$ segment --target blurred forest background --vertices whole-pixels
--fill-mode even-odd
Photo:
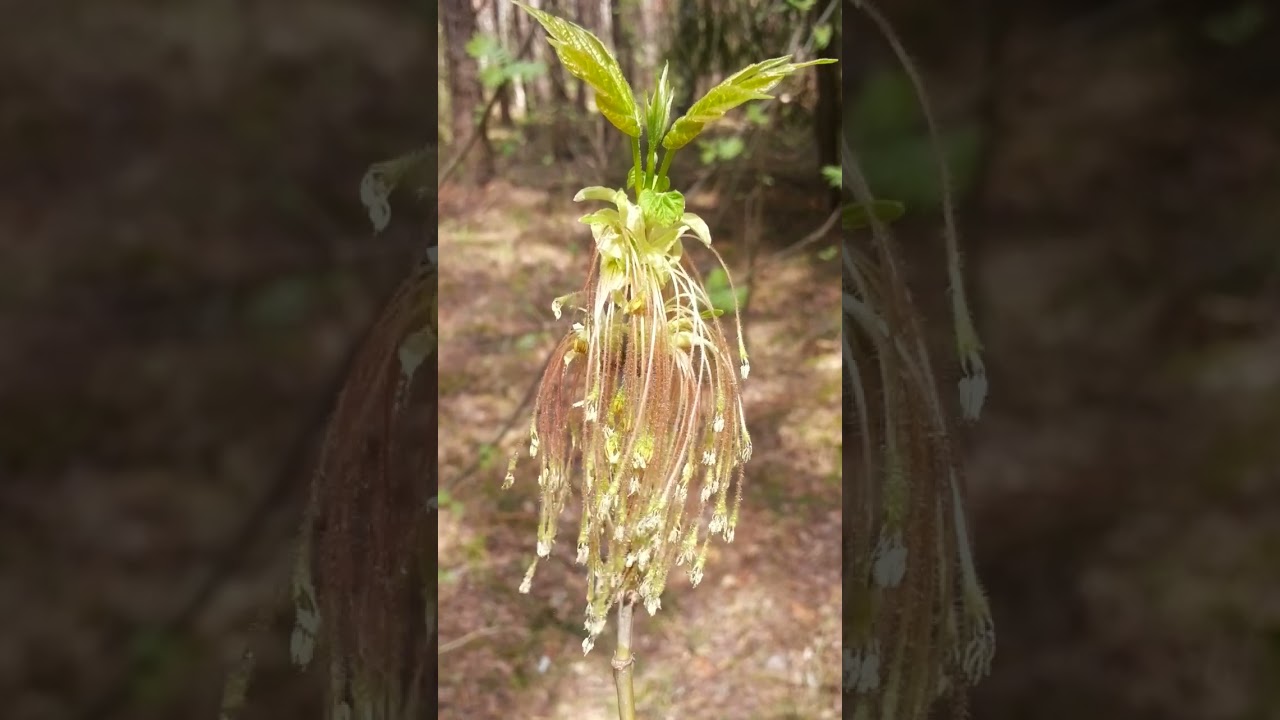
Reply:
[[[0,404],[0,714],[5,720],[214,719],[225,674],[236,660],[260,607],[275,607],[276,633],[260,646],[249,720],[320,717],[317,681],[288,667],[290,608],[286,591],[313,451],[347,357],[374,314],[422,254],[424,213],[410,192],[393,198],[396,215],[386,233],[374,238],[358,191],[367,166],[427,143],[436,100],[422,90],[435,69],[434,11],[393,1],[309,0],[202,2],[70,0],[62,3],[0,3]]]
[[[992,599],[998,641],[993,672],[975,691],[971,716],[979,719],[1274,720],[1280,713],[1280,281],[1280,8],[1262,2],[1006,1],[946,4],[906,0],[881,3],[926,77],[961,200],[961,243],[992,385],[986,411],[969,434],[972,523],[981,577]],[[846,128],[863,154],[874,191],[908,204],[900,230],[917,299],[933,322],[939,358],[954,358],[933,180],[911,89],[869,21],[849,10],[844,65]]]
[[[529,399],[549,353],[574,320],[552,318],[551,300],[584,286],[592,257],[591,233],[577,218],[593,209],[571,202],[580,187],[623,187],[631,159],[626,139],[595,111],[591,91],[563,70],[540,27],[510,2],[449,0],[441,4],[440,129],[441,156],[440,221],[440,717],[608,720],[618,717],[611,668],[614,620],[589,656],[581,652],[587,576],[574,562],[575,501],[566,508],[561,541],[539,567],[529,595],[516,591],[535,552],[538,486],[526,456],[511,490],[500,490],[511,452],[528,448]],[[704,581],[691,590],[684,567],[674,569],[656,616],[638,613],[635,630],[637,715],[646,718],[834,718],[839,716],[840,478],[839,264],[833,187],[840,113],[838,68],[829,66],[801,71],[777,88],[777,101],[739,108],[675,157],[671,184],[706,221],[736,283],[752,370],[742,389],[754,450],[747,469],[741,520],[733,545],[713,543]],[[652,90],[665,61],[677,90],[674,118],[716,83],[750,63],[790,53],[803,60],[837,53],[840,2],[768,0],[543,0],[533,5],[587,27],[614,49],[637,97]],[[689,242],[685,252],[706,279],[713,303],[731,313],[736,299],[713,257]]]
[[[608,644],[581,658],[579,576],[570,563],[542,566],[530,596],[515,593],[535,532],[532,477],[498,495],[506,453],[519,445],[522,398],[555,336],[548,302],[579,284],[589,254],[570,196],[583,184],[622,184],[616,144],[535,35],[502,2],[471,5],[475,26],[440,44],[437,99],[422,91],[445,27],[430,9],[381,0],[67,2],[0,6],[0,599],[0,699],[15,720],[208,717],[256,609],[276,597],[290,560],[308,452],[346,353],[423,244],[406,196],[387,234],[372,240],[355,188],[368,164],[422,145],[434,103],[443,160],[469,135],[475,108],[494,96],[493,68],[518,80],[496,102],[482,138],[441,191],[441,693],[446,717],[481,717],[517,702],[533,717],[609,717]],[[975,546],[996,613],[998,648],[993,674],[974,695],[975,719],[1272,720],[1280,715],[1280,267],[1280,10],[1258,1],[894,0],[883,7],[922,66],[942,122],[962,201],[962,235],[993,385],[988,409],[971,440]],[[641,703],[657,717],[832,718],[838,664],[838,468],[836,259],[822,227],[829,210],[819,138],[819,74],[782,86],[786,101],[746,111],[678,159],[674,178],[708,220],[738,280],[749,278],[747,332],[756,365],[746,395],[760,439],[737,541],[712,559],[699,590],[681,590],[637,626]],[[690,52],[697,87],[748,61],[818,41],[825,2],[615,2],[587,8],[560,7],[628,53],[632,86],[647,90],[658,60]],[[936,193],[912,99],[877,35],[848,8],[826,46],[843,48],[843,123],[858,138],[878,194],[908,203],[901,229],[922,287],[943,288],[935,228]],[[314,680],[287,668],[287,631],[260,657],[259,699],[247,718],[315,718]],[[474,60],[469,100],[455,101],[447,52]],[[944,295],[916,291],[947,346]],[[682,16],[694,43],[676,43]]]

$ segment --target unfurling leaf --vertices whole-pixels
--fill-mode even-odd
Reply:
[[[655,224],[661,226],[675,225],[684,215],[685,203],[683,195],[677,191],[659,192],[647,189],[640,191],[639,204],[645,217],[647,224]]]
[[[565,68],[575,77],[590,85],[596,93],[596,103],[602,114],[621,131],[631,137],[639,137],[642,129],[642,117],[631,89],[617,62],[598,38],[587,30],[569,21],[559,18],[516,1],[518,5],[542,25],[550,37],[549,41]]]
[[[751,100],[771,99],[767,92],[787,76],[802,68],[814,65],[835,63],[835,59],[820,59],[798,64],[791,63],[789,55],[754,64],[740,71],[713,88],[702,98],[695,103],[685,115],[675,121],[670,131],[661,144],[669,150],[676,150],[686,145],[701,133],[706,125],[721,118],[730,110]]]
[[[668,67],[665,63],[652,95],[648,101],[646,109],[646,134],[651,148],[656,148],[669,128],[671,111],[674,100],[674,90],[668,79]]]

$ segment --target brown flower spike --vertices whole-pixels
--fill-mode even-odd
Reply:
[[[750,371],[742,341],[736,360],[696,270],[682,258],[680,238],[691,231],[711,247],[705,223],[687,212],[671,225],[649,217],[621,191],[588,187],[576,199],[612,200],[618,207],[587,215],[597,246],[586,289],[554,301],[552,310],[560,318],[563,306],[576,302],[583,317],[557,346],[543,377],[530,430],[529,456],[537,461],[542,504],[536,555],[547,557],[557,536],[560,516],[574,484],[583,499],[576,558],[589,570],[584,651],[590,651],[614,603],[634,592],[654,614],[673,565],[686,565],[693,586],[702,579],[710,539],[715,535],[732,542],[742,499],[742,466],[752,454],[736,374]],[[527,593],[538,561],[535,557],[520,589]],[[514,482],[514,457],[504,487]]]

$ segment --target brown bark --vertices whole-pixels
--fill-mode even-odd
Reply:
[[[572,159],[572,150],[569,144],[569,137],[572,131],[568,115],[569,101],[567,76],[561,63],[557,60],[549,64],[549,74],[551,85],[551,147],[553,156],[560,160]],[[566,3],[560,0],[544,0],[544,9],[552,14],[569,19],[565,10]]]
[[[632,50],[621,0],[610,0],[610,9],[612,17],[612,37],[617,59],[624,74],[633,85],[636,83],[635,68]]]
[[[659,9],[656,2],[638,2],[639,26],[641,34],[640,51],[640,66],[637,70],[645,80],[655,75],[659,55],[658,40],[660,36]]]
[[[477,32],[476,12],[470,0],[442,0],[440,14],[444,32],[445,54],[448,71],[447,81],[450,98],[452,145],[454,150],[461,148],[475,131],[480,133],[478,152],[467,158],[460,175],[466,181],[482,184],[489,181],[495,174],[493,149],[487,137],[486,123],[476,124],[476,112],[484,104],[477,61],[466,53],[466,44]]]
[[[577,0],[577,22],[582,26],[599,37],[601,28],[598,0]],[[575,92],[574,103],[581,115],[586,116],[586,102],[587,88],[586,83],[578,82],[575,85]]]
[[[498,97],[498,110],[499,124],[504,127],[511,127],[513,123],[511,112],[511,83],[507,82],[497,89]],[[507,43],[507,47],[513,47],[512,43],[518,42],[513,35],[504,39],[504,24],[502,14],[503,2],[491,1],[489,5],[491,9],[492,23],[494,30],[494,35],[501,41]]]

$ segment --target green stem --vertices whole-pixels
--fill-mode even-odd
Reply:
[[[640,143],[638,136],[631,138],[632,148],[633,164],[636,170],[637,182],[635,189],[638,195],[643,186],[643,170],[641,158]]]
[[[635,703],[632,676],[634,665],[634,657],[631,651],[632,625],[634,606],[632,597],[628,597],[618,604],[618,640],[612,664],[617,692],[619,720],[635,720]]]
[[[667,177],[672,158],[675,153],[673,150],[667,150],[664,154],[661,165],[658,172],[658,177],[659,179]]]

